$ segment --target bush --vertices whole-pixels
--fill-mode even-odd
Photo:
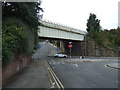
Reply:
[[[13,18],[9,17],[11,18],[6,18],[3,20],[2,35],[2,56],[3,64],[4,64],[8,63],[14,59],[15,54],[19,54],[17,53],[22,54],[29,55],[33,52],[34,44],[34,34],[27,24],[26,24],[21,20],[14,18]]]

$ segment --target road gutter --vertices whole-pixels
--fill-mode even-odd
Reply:
[[[64,90],[64,86],[63,85],[54,72],[50,66],[47,61],[45,61],[45,65],[47,69],[49,78],[52,86],[49,88],[59,88],[63,90]]]

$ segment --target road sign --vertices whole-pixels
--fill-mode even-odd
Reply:
[[[68,48],[72,48],[72,44],[68,44]]]
[[[42,48],[41,47],[38,43],[38,49]]]
[[[69,42],[69,44],[72,44],[72,42]]]
[[[70,61],[71,59],[71,48],[73,47],[71,42],[70,44],[69,42],[68,47],[70,50]]]

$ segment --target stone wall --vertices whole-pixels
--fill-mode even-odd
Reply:
[[[114,57],[118,56],[118,53],[115,51],[107,47],[103,46],[102,46],[98,44],[92,39],[89,38],[86,43],[86,55],[88,56],[92,56],[105,57]]]
[[[71,55],[72,56],[81,56],[82,54],[82,49],[83,45],[82,47],[82,42],[78,41],[71,41],[72,42]],[[67,53],[65,54],[70,55],[70,48],[68,48],[68,45],[70,41],[64,41],[63,43],[64,47],[64,53]]]
[[[80,41],[76,41],[62,40],[55,40],[56,45],[55,43],[55,45],[59,48],[60,48],[61,52],[62,52],[68,55],[69,57],[70,53],[70,49],[68,47],[69,42],[72,42],[73,47],[71,49],[71,55],[74,56],[91,56],[96,57],[94,56],[99,57],[117,57],[118,55],[119,54],[115,51],[107,47],[103,46],[100,45],[96,43],[93,39],[88,37],[85,44],[85,41],[81,41],[80,43]]]
[[[29,62],[30,62],[30,58],[29,58],[26,56],[24,56],[20,55],[18,59],[16,59],[10,64],[9,64],[6,66],[2,68],[2,84],[4,85],[8,82],[9,78],[10,78],[15,74],[25,67],[26,67]]]

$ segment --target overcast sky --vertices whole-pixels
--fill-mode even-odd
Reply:
[[[86,25],[88,17],[89,19],[89,14],[92,13],[96,14],[97,18],[98,19],[102,21],[100,21],[100,25],[101,25],[103,29],[110,29],[117,28],[118,24],[118,3],[120,0],[42,0],[42,4],[41,5],[43,9],[44,7],[43,19],[52,21],[62,24],[70,26],[74,28],[76,28],[82,30],[86,30]]]

